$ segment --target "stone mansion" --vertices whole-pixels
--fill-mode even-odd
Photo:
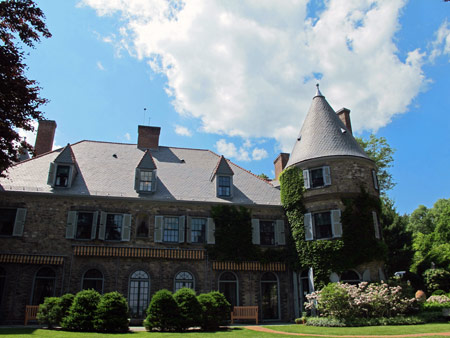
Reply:
[[[33,158],[15,164],[0,181],[0,323],[23,323],[26,305],[41,304],[45,298],[92,288],[102,292],[119,291],[127,298],[132,318],[143,319],[152,295],[162,288],[175,291],[182,287],[189,287],[200,293],[215,290],[223,292],[232,305],[257,305],[262,321],[290,321],[300,315],[305,295],[313,289],[311,268],[293,272],[284,262],[263,263],[254,261],[214,261],[208,255],[204,245],[215,245],[215,224],[211,214],[211,207],[220,204],[243,206],[251,212],[253,244],[265,249],[284,247],[290,230],[280,199],[278,176],[285,167],[296,166],[302,169],[305,180],[305,240],[331,240],[343,236],[340,215],[343,208],[342,197],[358,194],[362,184],[369,194],[378,197],[379,191],[375,164],[353,138],[348,108],[334,111],[318,89],[291,154],[281,153],[275,161],[276,180],[266,181],[210,150],[164,146],[159,144],[160,127],[138,126],[138,144],[127,144],[84,140],[52,151],[56,122],[48,120],[40,121]],[[382,262],[371,262],[340,274],[331,273],[330,281],[383,280]],[[375,238],[382,238],[377,216],[374,212],[373,223]]]

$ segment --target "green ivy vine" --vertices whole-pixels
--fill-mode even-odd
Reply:
[[[283,171],[280,176],[281,200],[291,227],[292,235],[297,250],[299,271],[312,267],[314,272],[314,281],[317,288],[321,288],[329,282],[329,277],[332,272],[342,272],[363,263],[383,258],[386,252],[386,248],[383,242],[375,239],[372,218],[372,211],[376,210],[379,214],[380,206],[379,199],[369,195],[362,189],[360,194],[354,198],[348,198],[343,201],[345,209],[341,214],[341,220],[343,228],[343,235],[341,239],[305,241],[304,215],[306,211],[303,202],[305,190],[302,171],[298,167],[292,166]]]

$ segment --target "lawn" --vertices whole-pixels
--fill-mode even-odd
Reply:
[[[273,333],[265,333],[248,330],[242,327],[227,330],[209,333],[199,332],[176,333],[140,332],[136,332],[124,334],[111,334],[89,333],[69,332],[53,330],[31,329],[26,328],[8,329],[0,329],[0,338],[17,338],[21,337],[42,338],[143,338],[147,337],[152,338],[175,338],[179,337],[196,338],[205,338],[218,337],[222,338],[241,337],[260,337],[265,338],[276,337],[281,338],[290,336]],[[397,335],[408,334],[429,333],[450,332],[450,324],[428,324],[424,325],[390,326],[339,328],[312,327],[301,325],[265,326],[269,329],[293,333],[328,335],[353,335],[357,336],[368,335]]]
[[[427,333],[450,332],[450,324],[437,324],[412,325],[392,326],[378,326],[356,327],[348,327],[344,328],[338,327],[317,327],[302,325],[267,326],[266,327],[273,330],[293,333],[312,334],[335,335],[395,335],[412,334]]]

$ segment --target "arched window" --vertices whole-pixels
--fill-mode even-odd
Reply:
[[[2,303],[2,297],[4,293],[5,288],[6,276],[6,272],[1,266],[0,269],[0,306]]]
[[[192,274],[186,271],[183,271],[178,273],[175,277],[175,292],[180,289],[184,287],[192,289],[196,288],[195,287],[195,282],[194,278]]]
[[[278,285],[278,280],[275,274],[267,272],[262,275],[261,280],[261,291],[262,319],[279,319],[279,308]]]
[[[135,272],[130,276],[129,289],[129,296],[128,298],[130,314],[132,318],[145,318],[145,312],[148,306],[149,300],[150,282],[149,275],[144,271],[140,270]]]
[[[360,278],[358,274],[354,271],[353,270],[350,270],[343,272],[341,276],[341,282],[344,283],[352,284],[356,285],[360,282]]]
[[[96,269],[91,269],[87,271],[84,274],[82,282],[82,290],[93,289],[97,291],[101,294],[103,293],[103,284],[104,280],[102,272]]]
[[[219,285],[219,290],[226,298],[233,308],[235,306],[239,306],[238,280],[236,276],[233,272],[224,272],[219,276],[218,287]]]
[[[50,297],[54,296],[55,292],[56,276],[54,270],[48,267],[44,267],[39,270],[36,274],[34,280],[33,286],[32,301],[32,305],[41,305],[44,301],[45,297]]]

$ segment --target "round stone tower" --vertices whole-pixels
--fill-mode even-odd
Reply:
[[[304,205],[306,209],[305,220],[305,240],[331,240],[342,236],[342,225],[340,219],[341,213],[344,209],[343,198],[355,197],[361,193],[363,187],[370,196],[379,197],[379,187],[376,175],[376,166],[356,141],[352,134],[348,108],[341,109],[337,114],[328,103],[320,91],[317,84],[317,90],[296,142],[285,167],[298,166],[303,172],[305,184]],[[350,271],[340,274],[333,273],[330,277],[330,281],[348,281],[353,282],[385,279],[382,269],[382,262],[371,262],[354,268]],[[378,216],[374,210],[373,217],[374,237],[381,238]]]

